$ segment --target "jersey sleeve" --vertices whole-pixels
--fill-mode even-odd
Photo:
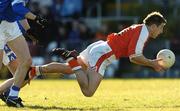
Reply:
[[[143,52],[144,46],[148,39],[149,33],[146,26],[144,25],[143,25],[140,31],[140,33],[137,32],[136,34],[138,35],[136,36],[135,37],[131,39],[128,49],[128,55],[130,55],[130,57],[134,56],[138,56],[143,54]]]
[[[26,0],[13,0],[11,4],[12,6],[13,11],[19,15],[19,16],[23,17],[29,12],[30,12],[28,8],[25,7],[26,2],[24,1]]]

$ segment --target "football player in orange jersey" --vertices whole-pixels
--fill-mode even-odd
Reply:
[[[61,57],[66,60],[67,63],[57,63],[55,62],[41,66],[32,68],[36,70],[32,72],[41,73],[59,73],[70,74],[75,73],[78,82],[82,92],[85,96],[90,97],[94,94],[100,83],[103,78],[105,70],[108,66],[114,60],[119,59],[122,57],[129,57],[130,61],[133,63],[153,68],[156,72],[161,72],[165,70],[163,67],[158,64],[158,61],[161,61],[161,59],[150,59],[146,58],[143,54],[143,49],[145,45],[145,44],[149,38],[157,38],[159,34],[163,33],[163,29],[165,25],[167,22],[166,20],[161,13],[157,12],[153,12],[149,14],[148,14],[145,19],[144,19],[142,24],[136,24],[129,27],[123,30],[118,33],[113,33],[109,35],[108,36],[107,41],[98,41],[89,45],[86,49],[79,54],[74,50],[75,51],[69,51],[65,49],[61,48],[57,48],[52,51],[52,53]]]

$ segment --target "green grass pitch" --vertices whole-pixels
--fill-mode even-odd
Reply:
[[[113,80],[103,80],[98,89],[93,97],[84,97],[81,92],[76,80],[36,80],[32,81],[30,86],[25,86],[21,91],[20,95],[24,101],[25,108],[10,108],[5,105],[1,100],[0,103],[0,111],[47,111],[92,111],[149,111],[180,111],[180,79],[117,79]]]

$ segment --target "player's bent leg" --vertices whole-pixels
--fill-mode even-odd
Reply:
[[[56,48],[55,50],[54,48],[52,52],[56,55],[59,55],[60,56],[67,61],[72,70],[75,72],[77,80],[81,89],[81,90],[85,96],[90,97],[93,95],[100,83],[102,79],[102,76],[94,71],[88,70],[87,71],[85,66],[84,68],[84,65],[81,59],[82,58],[77,57],[78,55],[78,54],[75,50],[71,51],[65,50],[67,49],[60,48]],[[91,74],[94,76],[87,76],[92,73],[93,73],[95,74]]]
[[[78,64],[77,62],[77,68],[79,63],[79,66],[80,64],[82,68],[78,69],[80,70],[74,70],[76,77],[82,92],[85,95],[83,96],[89,97],[93,96],[93,95],[97,89],[100,83],[103,78],[103,76],[96,72],[91,68],[87,68],[87,67],[83,62],[83,61],[79,56],[77,60]],[[70,60],[68,63],[71,64]],[[70,65],[71,67],[72,69],[72,65]],[[76,60],[71,60],[74,61]]]
[[[86,73],[86,71],[84,71],[81,69],[74,71],[75,72],[76,78],[81,89],[81,90],[85,96],[86,95],[86,92],[85,91],[88,90],[88,86],[89,86],[89,81],[88,81],[88,78]],[[84,93],[85,93],[85,94]]]
[[[17,58],[13,60],[8,63],[7,66],[12,75],[14,76],[16,70],[18,65],[18,58]],[[20,88],[24,87],[28,82],[29,84],[29,80],[27,79],[28,80],[24,80],[21,86],[20,87]],[[12,85],[14,83],[12,82],[11,81],[14,81],[14,78],[11,79],[13,80],[9,81],[9,84],[8,82],[7,85],[8,89],[10,86],[8,85]],[[27,75],[28,74],[30,70],[27,70],[29,71],[25,74]],[[0,89],[1,89],[1,88],[0,87]],[[11,84],[10,83],[11,82]]]
[[[79,70],[75,71],[76,77],[81,89],[81,90],[84,95],[84,96],[89,97],[93,96],[98,87],[100,83],[103,78],[100,74],[89,68],[85,71]]]
[[[23,37],[18,37],[15,39],[9,42],[8,41],[8,46],[14,51],[17,57],[18,58],[19,58],[17,69],[15,73],[15,77],[14,75],[15,79],[14,84],[20,87],[24,80],[25,76],[27,72],[27,71],[31,65],[32,64],[32,60],[29,52],[29,49],[24,37],[22,36]]]
[[[7,99],[6,98],[6,103],[8,106],[19,107],[23,107],[22,101],[18,96],[20,88],[23,82],[27,72],[30,67],[32,63],[32,61],[29,50],[28,46],[25,39],[21,34],[20,36],[8,42],[7,43],[9,47],[13,50],[17,57],[18,58],[19,58],[18,64],[14,77],[14,82],[11,88],[10,89],[9,95]]]
[[[89,81],[89,85],[88,92],[89,96],[93,96],[93,95],[97,89],[99,85],[103,78],[104,77],[100,74],[94,71],[93,69],[89,68],[87,69],[87,73]]]

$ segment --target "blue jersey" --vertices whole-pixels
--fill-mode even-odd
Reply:
[[[26,14],[29,12],[29,9],[26,8],[25,5],[28,1],[29,0],[0,0],[0,20],[5,20],[9,22],[13,22],[19,20],[24,19]]]

